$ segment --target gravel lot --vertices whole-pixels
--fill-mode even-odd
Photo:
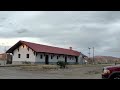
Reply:
[[[68,69],[61,69],[55,70],[57,69],[47,70],[34,70],[36,71],[32,70],[33,71],[21,69],[21,67],[0,67],[0,79],[101,79],[101,76],[102,68],[107,65],[102,66],[104,65],[94,65],[92,66],[69,66]]]

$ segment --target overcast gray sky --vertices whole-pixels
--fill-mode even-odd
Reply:
[[[120,11],[0,11],[0,43],[1,47],[0,51],[2,52],[3,48],[2,45],[11,46],[13,45],[20,40],[30,41],[33,42],[50,45],[56,46],[64,48],[68,48],[72,46],[74,50],[77,50],[87,55],[88,57],[88,47],[95,47],[95,55],[100,55],[115,56],[120,57]],[[91,48],[91,52],[92,54],[92,50]]]

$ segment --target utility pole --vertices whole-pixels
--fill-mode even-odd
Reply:
[[[94,55],[94,46],[93,49],[93,64],[95,64]]]
[[[89,60],[90,58],[90,49],[92,48],[88,47],[89,51],[88,55],[89,53]]]
[[[6,56],[7,58],[6,53],[6,45],[3,43],[5,45],[4,48],[4,66],[6,62]]]

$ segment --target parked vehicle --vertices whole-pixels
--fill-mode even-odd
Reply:
[[[103,68],[102,75],[102,79],[120,79],[120,65],[116,65],[114,66],[108,66]]]

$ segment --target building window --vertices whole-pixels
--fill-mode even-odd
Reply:
[[[53,56],[51,54],[51,59],[53,59]]]
[[[18,51],[19,53],[19,49],[18,47]]]
[[[34,50],[34,54],[35,56],[35,52]]]
[[[27,49],[29,52],[29,47]]]
[[[41,55],[40,57],[42,60],[43,56],[43,55]]]
[[[59,58],[57,55],[57,60]]]
[[[11,53],[14,55],[14,52]]]
[[[18,58],[20,58],[21,54],[18,54]]]
[[[29,54],[26,54],[26,58],[29,58]]]

